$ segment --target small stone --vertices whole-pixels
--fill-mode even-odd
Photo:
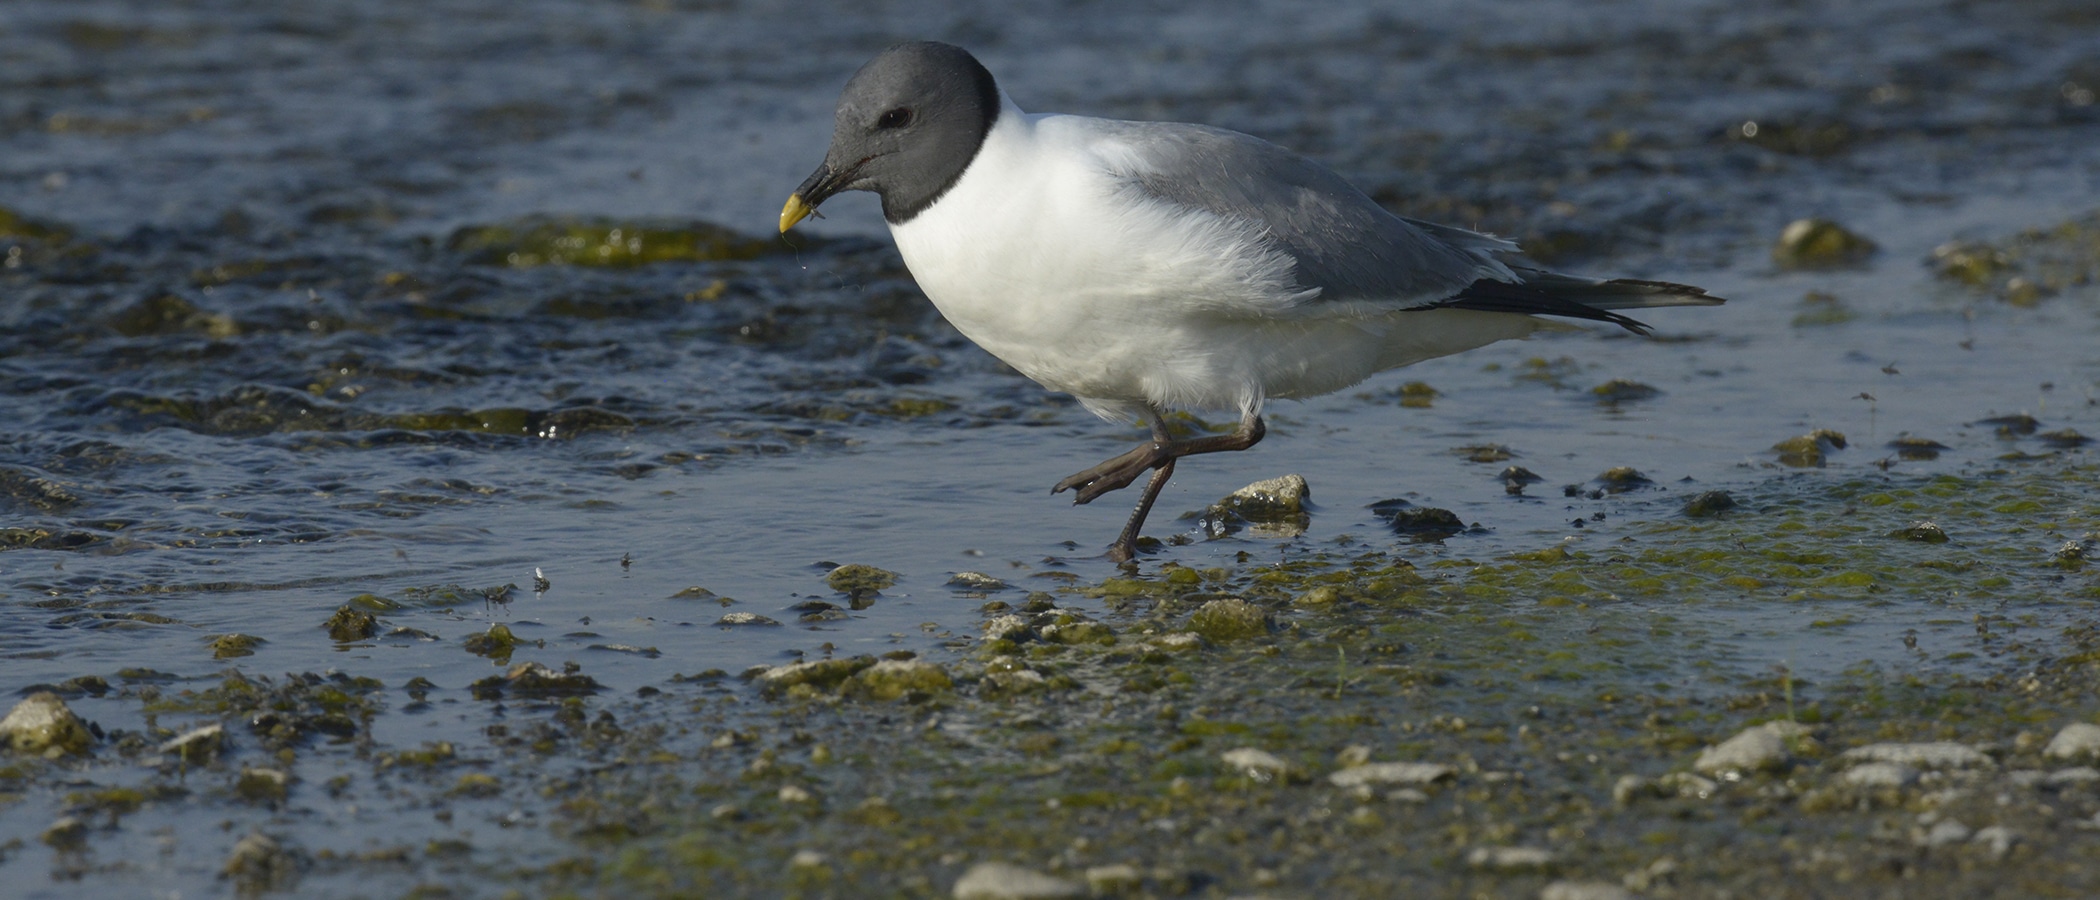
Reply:
[[[986,640],[1006,640],[1018,643],[1035,637],[1033,626],[1028,618],[1020,615],[1007,614],[994,617],[984,625],[984,636]]]
[[[253,655],[255,648],[265,642],[263,638],[242,634],[226,634],[213,637],[206,645],[211,649],[214,659],[231,659]]]
[[[85,845],[88,828],[78,817],[66,816],[57,820],[40,834],[41,842],[58,850],[65,851],[77,850]]]
[[[1739,779],[1748,774],[1782,768],[1791,757],[1785,741],[1775,730],[1759,725],[1746,729],[1733,737],[1702,752],[1693,764],[1693,768],[1698,772],[1731,780]]]
[[[1165,652],[1179,653],[1194,652],[1202,649],[1205,642],[1201,636],[1193,632],[1172,632],[1152,637],[1148,643]]]
[[[282,770],[273,768],[245,768],[235,783],[235,792],[244,799],[259,803],[281,803],[288,796],[289,775]]]
[[[714,625],[725,627],[748,626],[779,626],[781,622],[763,615],[742,611],[725,613]]]
[[[1845,784],[1857,787],[1882,789],[1905,787],[1917,781],[1919,774],[1916,769],[1903,764],[1887,762],[1870,762],[1855,766],[1843,773],[1842,779]]]
[[[501,794],[501,782],[496,776],[486,773],[474,772],[461,775],[456,781],[451,791],[453,795],[481,798],[493,797]]]
[[[1328,776],[1329,783],[1342,788],[1373,785],[1425,785],[1454,778],[1457,773],[1455,768],[1446,764],[1415,762],[1382,762],[1363,764],[1335,771]]]
[[[1227,766],[1254,780],[1264,782],[1286,778],[1294,772],[1291,764],[1270,752],[1261,749],[1244,747],[1223,752],[1220,757]]]
[[[324,624],[332,640],[340,643],[370,639],[378,633],[378,618],[371,613],[347,604],[338,608]]]
[[[1606,470],[1595,479],[1607,493],[1616,494],[1651,486],[1654,482],[1641,472],[1629,466],[1620,466]]]
[[[826,584],[838,592],[846,594],[857,601],[869,598],[894,585],[898,577],[896,573],[871,566],[858,564],[841,565],[830,571],[825,578]]]
[[[984,573],[968,571],[953,574],[948,582],[948,586],[971,591],[993,592],[1007,589],[1008,585],[1002,580]]]
[[[955,883],[952,894],[955,900],[1069,900],[1087,897],[1087,885],[1002,862],[982,862],[974,865]]]
[[[1218,643],[1228,643],[1267,635],[1271,625],[1270,615],[1262,607],[1240,598],[1224,598],[1207,602],[1190,617],[1187,628],[1208,640]]]
[[[1649,399],[1662,394],[1660,390],[1649,385],[1623,378],[1610,380],[1591,389],[1591,393],[1601,404],[1609,406]]]
[[[925,661],[884,659],[855,673],[845,680],[843,688],[847,694],[880,701],[890,701],[916,694],[921,695],[950,690],[953,686],[952,678],[941,665]]]
[[[1712,490],[1699,493],[1685,504],[1684,511],[1687,516],[1698,518],[1712,517],[1728,510],[1736,508],[1737,504],[1733,497],[1725,490]]]
[[[206,763],[217,757],[224,747],[226,734],[222,724],[214,723],[190,730],[159,745],[158,752],[174,756],[183,764],[199,764]]]
[[[790,869],[807,870],[823,869],[828,863],[828,859],[825,854],[815,850],[806,848],[797,851],[790,859],[789,864]]]
[[[2075,785],[2085,785],[2100,781],[2100,769],[2086,766],[2076,766],[2047,773],[2043,779],[2044,783],[2056,787]]]
[[[1129,864],[1114,864],[1090,867],[1085,872],[1086,883],[1095,895],[1108,895],[1134,893],[1143,885],[1143,873],[1134,866]]]
[[[94,738],[87,726],[77,717],[56,693],[40,691],[28,696],[14,706],[4,718],[0,718],[0,737],[13,752],[54,758],[61,755],[86,755]]]
[[[246,891],[256,891],[289,886],[296,879],[300,860],[285,850],[276,840],[259,833],[251,833],[237,842],[223,868],[223,874],[232,879]]]
[[[1375,516],[1385,521],[1394,532],[1411,541],[1418,543],[1438,542],[1464,532],[1468,526],[1451,510],[1431,507],[1418,507],[1403,499],[1391,499],[1371,504],[1369,508]]]
[[[1206,534],[1221,536],[1249,526],[1255,534],[1274,537],[1297,537],[1304,533],[1311,520],[1306,505],[1309,498],[1309,487],[1302,475],[1290,474],[1282,477],[1256,482],[1235,491],[1211,506],[1201,517]]]
[[[1633,900],[1634,896],[1627,888],[1611,882],[1559,880],[1546,885],[1539,894],[1539,900]]]
[[[1656,788],[1668,796],[1675,796],[1696,799],[1709,799],[1720,789],[1717,782],[1689,772],[1671,772],[1659,777],[1655,782]]]
[[[546,696],[587,694],[596,692],[601,686],[589,676],[573,672],[557,672],[539,662],[525,662],[511,667],[502,677],[509,690],[520,696]]]
[[[987,672],[982,680],[982,684],[989,694],[1010,696],[1031,693],[1047,689],[1050,682],[1039,672],[1028,669],[1014,669],[1005,671]]]
[[[1889,762],[1927,769],[1954,769],[1987,766],[1992,762],[1988,756],[1969,746],[1953,742],[1923,742],[1919,743],[1879,743],[1853,748],[1840,755],[1839,761],[1846,764],[1873,762]]]
[[[1954,819],[1944,819],[1931,826],[1918,842],[1922,845],[1933,848],[1970,841],[1974,832],[1964,824]]]
[[[807,684],[815,687],[828,688],[839,684],[859,671],[874,666],[877,661],[870,655],[842,659],[838,658],[807,661],[769,668],[756,676],[755,680],[766,694],[777,694],[793,686]]]
[[[1818,218],[1802,218],[1789,223],[1783,230],[1772,251],[1774,262],[1786,268],[1827,268],[1847,265],[1861,261],[1873,255],[1878,248],[1874,242],[1832,221]]]
[[[1474,868],[1499,871],[1542,870],[1550,867],[1556,861],[1552,851],[1542,848],[1518,846],[1498,846],[1494,847],[1476,847],[1467,854],[1467,863]]]
[[[777,798],[781,803],[795,805],[811,803],[817,799],[815,794],[805,788],[791,784],[782,786],[777,792]]]
[[[2059,731],[2044,749],[2044,756],[2053,759],[2073,759],[2090,758],[2100,754],[2100,725],[2076,721],[2066,726]]]
[[[2004,825],[1993,825],[1977,830],[1971,837],[1971,843],[1985,847],[1994,859],[2002,860],[2020,840],[2018,833]]]
[[[1890,532],[1888,536],[1897,539],[1925,543],[1945,543],[1949,541],[1949,537],[1941,527],[1929,521],[1920,521],[1909,526]]]
[[[1784,465],[1800,468],[1816,468],[1824,466],[1831,451],[1848,447],[1847,439],[1842,433],[1826,429],[1819,429],[1810,433],[1778,442],[1771,448],[1778,452],[1778,461]]]

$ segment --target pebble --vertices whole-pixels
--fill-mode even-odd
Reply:
[[[77,817],[67,816],[59,819],[41,833],[40,838],[41,842],[61,851],[78,849],[85,844],[87,828],[84,822]]]
[[[1004,581],[984,573],[972,571],[957,572],[947,581],[947,586],[968,590],[989,592],[1005,590],[1008,586]]]
[[[1769,727],[1779,723],[1767,723],[1746,729],[1718,745],[1706,749],[1695,760],[1693,767],[1698,772],[1734,780],[1748,774],[1782,767],[1791,757],[1783,732],[1788,729]]]
[[[1854,748],[1840,755],[1839,761],[1850,764],[1870,762],[1888,762],[1928,769],[1965,768],[1990,765],[1990,758],[1973,747],[1953,742],[1924,742],[1920,743],[1877,743]]]
[[[974,865],[955,883],[952,895],[956,900],[1064,900],[1068,898],[1085,898],[1089,888],[1079,883],[1003,862],[982,862]]]
[[[0,739],[16,752],[53,758],[67,754],[86,754],[94,736],[56,693],[41,691],[30,695],[15,705],[0,723]]]
[[[2003,859],[2020,839],[2018,833],[2003,825],[1994,825],[1977,830],[1970,839],[1972,843],[1986,847],[1995,859]]]
[[[798,684],[810,684],[818,686],[831,686],[862,670],[876,664],[875,659],[869,655],[860,657],[813,660],[773,667],[757,674],[754,679],[765,693],[779,692]]]
[[[1547,884],[1539,893],[1539,900],[1633,900],[1634,896],[1626,887],[1611,882],[1560,880]]]
[[[1292,767],[1288,762],[1265,750],[1242,747],[1221,753],[1221,760],[1228,766],[1255,780],[1264,781],[1285,778],[1292,772]]]
[[[1933,848],[1969,841],[1974,833],[1972,829],[1957,820],[1947,819],[1936,823],[1917,841],[1922,845]]]
[[[158,751],[163,754],[172,755],[184,763],[207,763],[219,754],[225,745],[225,731],[222,724],[212,723],[189,731],[168,740],[159,745]]]
[[[1455,777],[1457,769],[1447,764],[1412,762],[1383,762],[1363,764],[1335,771],[1327,777],[1331,784],[1345,788],[1374,785],[1424,785]]]
[[[1128,864],[1113,864],[1087,868],[1085,878],[1092,892],[1096,895],[1105,895],[1135,892],[1142,885],[1143,875],[1135,866]]]
[[[1534,870],[1547,868],[1555,862],[1555,855],[1549,849],[1521,846],[1498,846],[1494,847],[1476,847],[1468,853],[1467,863],[1474,868],[1506,871],[1517,870]]]
[[[1188,629],[1213,642],[1224,643],[1266,635],[1270,627],[1270,617],[1265,609],[1244,599],[1236,598],[1223,598],[1207,602],[1189,617]]]
[[[719,626],[780,626],[780,622],[769,617],[751,612],[737,611],[724,614],[715,624]]]
[[[2082,722],[2077,722],[2068,725],[2059,731],[2044,749],[2044,756],[2055,759],[2089,758],[2100,754],[2100,725]]]
[[[1842,777],[1843,783],[1854,786],[1873,788],[1900,788],[1916,782],[1919,776],[1918,771],[1910,766],[1891,762],[1868,762],[1853,767],[1845,772]]]

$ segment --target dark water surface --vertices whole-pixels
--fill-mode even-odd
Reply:
[[[1500,346],[1387,374],[1351,392],[1272,407],[1271,435],[1257,450],[1185,464],[1154,515],[1151,535],[1177,539],[1142,563],[1228,568],[1350,546],[1389,550],[1423,568],[1568,544],[1604,552],[1708,488],[1779,500],[1838,482],[1907,487],[2013,467],[2087,464],[2075,433],[2100,435],[2100,102],[2100,10],[2088,2],[1656,3],[1213,4],[1191,11],[1126,4],[837,5],[687,2],[139,3],[18,0],[0,11],[0,605],[0,687],[10,692],[97,674],[119,689],[69,701],[106,730],[184,729],[210,714],[156,714],[137,689],[309,672],[434,683],[433,703],[395,701],[348,742],[303,745],[289,805],[249,804],[219,785],[97,826],[84,857],[36,842],[82,784],[110,786],[149,770],[111,754],[73,773],[0,780],[0,895],[193,897],[233,890],[220,873],[230,843],[253,828],[307,848],[466,845],[379,870],[314,868],[300,893],[388,897],[434,881],[463,896],[494,892],[464,874],[545,863],[564,851],[530,797],[434,806],[366,779],[371,755],[442,740],[473,756],[506,708],[468,697],[467,684],[503,670],[460,644],[500,622],[524,642],[506,661],[576,662],[615,698],[686,675],[834,654],[950,651],[978,633],[984,597],[947,580],[973,570],[1013,583],[1004,598],[1117,575],[1097,554],[1128,511],[1120,496],[1074,510],[1047,486],[1138,438],[1023,380],[958,337],[917,294],[864,194],[841,198],[787,243],[769,236],[781,201],[822,156],[837,86],[872,52],[901,37],[952,39],[975,50],[1023,108],[1205,122],[1255,133],[1330,163],[1395,210],[1516,237],[1561,268],[1700,283],[1730,305],[1650,314],[1661,340],[1589,331]],[[1982,673],[1968,614],[1845,604],[1846,628],[1807,628],[1839,613],[1808,603],[1718,602],[1675,615],[1701,649],[1653,676],[1696,692],[1706,669],[1825,678],[1858,666]],[[1204,537],[1190,513],[1248,481],[1303,473],[1318,505],[1304,537]],[[1788,268],[1770,254],[1783,225],[1808,215],[1836,220],[1880,249],[1839,267]],[[1391,535],[1366,506],[1395,496],[1457,512],[1476,532],[1418,546]],[[2004,547],[2045,557],[2096,515],[2092,496],[2050,510]],[[824,577],[845,562],[899,573],[873,605],[855,611]],[[1818,428],[1850,437],[1821,467],[1786,466],[1771,446]],[[322,623],[362,594],[382,621],[376,636],[334,641]],[[1655,486],[1620,496],[1584,494],[1612,466],[1639,468]],[[1605,403],[1591,389],[1618,378],[1660,389],[1653,397]],[[1947,445],[1934,460],[1902,458],[1886,443],[1905,433]],[[1546,480],[1513,498],[1495,475],[1514,463]],[[260,637],[246,655],[215,657],[214,637]],[[786,626],[716,627],[729,611],[758,613]],[[1517,457],[1480,464],[1455,450],[1493,443]],[[1411,380],[1439,392],[1427,409],[1398,403]],[[2040,420],[2034,435],[1983,421],[2020,412]],[[2035,620],[2044,630],[2084,611],[2066,605]]]

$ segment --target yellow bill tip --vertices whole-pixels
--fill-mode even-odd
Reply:
[[[784,233],[814,212],[813,207],[806,203],[801,195],[797,193],[791,195],[784,206],[779,219],[779,232]]]

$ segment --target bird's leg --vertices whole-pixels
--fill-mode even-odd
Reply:
[[[1065,479],[1052,489],[1054,493],[1078,487],[1075,504],[1083,504],[1111,491],[1127,486],[1140,474],[1149,469],[1154,471],[1136,507],[1116,541],[1109,547],[1108,558],[1118,562],[1127,561],[1135,556],[1135,541],[1157,497],[1172,474],[1175,461],[1184,456],[1215,452],[1244,450],[1258,443],[1265,434],[1265,426],[1259,415],[1249,413],[1232,433],[1178,441],[1171,438],[1164,419],[1148,408],[1146,417],[1152,428],[1155,440]]]
[[[1108,548],[1107,556],[1111,561],[1119,563],[1131,561],[1136,555],[1135,542],[1156,498],[1172,475],[1176,462],[1171,458],[1153,472],[1137,504],[1118,537]]]
[[[1248,414],[1232,433],[1185,440],[1172,440],[1164,421],[1156,412],[1146,410],[1154,432],[1152,441],[1064,479],[1053,487],[1053,493],[1076,489],[1075,504],[1085,504],[1107,493],[1126,487],[1147,470],[1159,468],[1178,458],[1205,453],[1244,450],[1257,444],[1265,434],[1265,426],[1259,414]]]

